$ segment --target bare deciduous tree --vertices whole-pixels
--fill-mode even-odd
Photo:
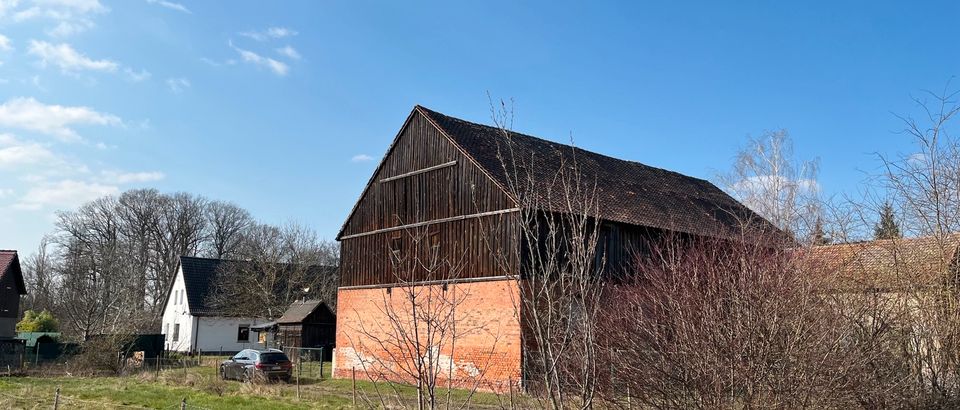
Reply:
[[[416,409],[468,408],[477,388],[498,389],[484,378],[500,339],[494,328],[473,315],[464,305],[471,295],[468,287],[457,283],[465,256],[441,249],[437,237],[430,235],[428,227],[405,229],[391,250],[391,269],[396,283],[387,290],[382,290],[376,307],[379,314],[373,318],[355,318],[355,335],[351,341],[352,361],[370,380],[387,383],[388,388],[373,385],[374,392],[365,396],[365,400],[388,409],[392,404],[408,408],[409,402],[399,386],[410,383],[416,387]],[[487,351],[472,355],[467,359],[461,357],[459,344],[467,337],[482,335],[490,341]],[[470,392],[463,398],[457,399],[452,394],[454,387]]]
[[[736,198],[779,228],[789,233],[802,242],[808,238],[821,211],[817,179],[818,167],[817,161],[796,161],[793,156],[792,140],[786,130],[766,131],[760,138],[750,138],[746,146],[738,152],[734,165],[729,173],[720,177],[721,185]]]
[[[513,119],[512,107],[501,101],[498,107],[491,104],[491,114],[503,141],[499,148],[499,158],[507,179],[507,189],[519,207],[520,266],[513,266],[515,256],[508,254],[498,255],[502,270],[516,280],[521,294],[515,305],[523,330],[524,387],[537,398],[541,407],[559,409],[571,407],[591,408],[596,395],[602,353],[599,347],[598,317],[605,286],[604,276],[605,256],[599,249],[600,223],[597,181],[587,178],[578,165],[577,148],[560,149],[554,152],[531,153],[516,146],[511,128]],[[500,250],[491,240],[487,240],[491,253]],[[546,169],[557,169],[553,175],[539,175]],[[554,166],[544,166],[548,161]]]
[[[315,232],[301,225],[291,223],[281,227],[259,224],[252,225],[243,234],[242,242],[238,244],[236,252],[238,259],[221,264],[208,302],[224,311],[238,316],[278,318],[294,301],[304,298],[316,298],[324,300],[331,308],[335,309],[338,258],[335,245],[319,240]]]

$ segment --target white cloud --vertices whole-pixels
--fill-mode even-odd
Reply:
[[[19,4],[19,0],[0,0],[0,18],[5,17],[7,13],[11,11],[16,8]]]
[[[182,4],[163,0],[147,0],[147,3],[151,4],[155,4],[163,7],[181,12],[188,14],[193,14],[190,10]]]
[[[148,80],[151,76],[151,73],[142,69],[138,72],[128,67],[124,68],[124,72],[132,82],[140,82]]]
[[[165,178],[165,174],[161,172],[130,172],[108,171],[101,171],[102,183],[117,184],[124,184],[150,182],[161,180]]]
[[[39,102],[33,98],[15,97],[0,105],[0,126],[28,130],[54,136],[65,141],[77,141],[82,139],[72,127],[76,125],[122,125],[121,119],[111,114],[98,112],[90,108],[82,106],[73,106],[49,105]]]
[[[38,210],[46,207],[71,208],[106,195],[117,195],[120,191],[118,186],[70,179],[52,183],[44,183],[30,188],[13,207],[17,209],[28,210]]]
[[[90,18],[94,14],[106,13],[110,10],[97,0],[31,0],[23,4],[30,4],[21,10],[17,8],[21,2],[15,1],[7,1],[7,6],[0,6],[0,14],[16,9],[12,15],[13,22],[19,22],[36,19],[46,19],[56,23],[54,27],[46,30],[48,35],[56,37],[69,36],[86,30],[96,26]]]
[[[108,60],[93,60],[78,52],[68,44],[64,43],[57,45],[43,41],[30,40],[29,54],[39,57],[42,65],[52,64],[57,66],[64,72],[75,72],[83,70],[99,71],[104,72],[115,72],[119,66],[116,62]]]
[[[230,43],[230,46],[236,50],[240,55],[241,59],[245,62],[267,68],[279,76],[285,76],[289,71],[289,66],[284,63],[268,57],[265,57],[251,51],[239,48]]]
[[[351,158],[351,162],[365,162],[370,161],[374,159],[372,156],[365,154],[359,154],[357,155],[356,155]]]
[[[185,78],[167,78],[166,83],[171,92],[178,94],[191,87],[191,83]]]
[[[54,27],[45,31],[48,36],[62,38],[71,36],[85,31],[95,26],[91,20],[78,20],[76,21],[61,21]]]
[[[240,35],[259,41],[264,41],[270,39],[277,39],[295,36],[298,32],[289,28],[283,27],[271,27],[262,31],[250,31],[237,33]]]
[[[298,51],[288,44],[286,47],[276,49],[277,53],[279,54],[295,60],[300,60],[301,56]]]
[[[202,57],[201,61],[209,65],[214,67],[218,67],[226,65],[235,65],[238,61],[234,59],[228,59],[222,62],[216,61],[210,58]]]
[[[11,41],[8,37],[2,34],[0,34],[0,51],[10,51],[12,50]]]
[[[39,143],[22,141],[9,134],[0,134],[0,169],[15,170],[31,165],[42,164],[49,165],[60,162],[58,158],[48,149]]]

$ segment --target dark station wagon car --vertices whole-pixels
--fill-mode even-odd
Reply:
[[[278,379],[288,382],[291,377],[293,364],[283,351],[275,349],[262,350],[246,349],[241,351],[228,360],[224,361],[220,366],[220,376],[224,379],[232,379],[244,381]]]

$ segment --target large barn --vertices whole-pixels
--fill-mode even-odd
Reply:
[[[403,305],[397,286],[443,289],[452,284],[466,296],[457,306],[458,321],[476,330],[456,341],[456,350],[439,347],[435,359],[453,364],[457,371],[484,378],[484,383],[502,384],[521,380],[523,373],[523,334],[518,312],[521,247],[521,203],[516,196],[516,175],[521,172],[532,181],[532,190],[547,189],[567,162],[562,158],[572,155],[584,180],[595,181],[602,236],[609,266],[623,265],[631,252],[644,249],[644,244],[667,233],[690,237],[737,235],[746,224],[772,229],[768,223],[708,181],[630,161],[622,160],[502,129],[469,122],[416,106],[408,117],[338,234],[341,245],[341,280],[338,296],[334,377],[350,377],[352,373],[390,365],[398,347],[384,342],[393,322],[400,320],[390,309]],[[443,258],[456,261],[457,269],[415,270],[401,273],[398,261],[410,242],[422,243]],[[514,157],[526,159],[521,165],[504,158],[508,149]],[[531,195],[551,196],[548,192],[531,192]]]

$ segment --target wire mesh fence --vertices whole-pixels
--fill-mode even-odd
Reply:
[[[319,348],[284,347],[282,350],[294,364],[294,378],[299,378],[301,383],[308,382],[316,382],[324,380],[325,376],[324,372],[329,370],[328,365],[325,369],[324,363],[326,363],[325,358],[329,356],[329,349]]]

